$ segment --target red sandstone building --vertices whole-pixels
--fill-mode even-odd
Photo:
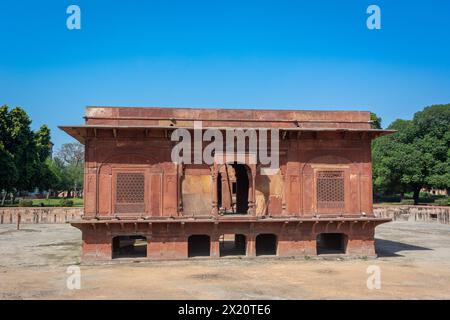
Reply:
[[[83,261],[96,261],[120,258],[165,259],[185,259],[189,257],[206,256],[214,258],[231,255],[247,256],[274,255],[281,257],[310,256],[328,253],[337,253],[360,256],[375,256],[374,235],[376,226],[389,220],[374,217],[372,207],[371,140],[389,131],[371,129],[370,113],[351,111],[306,111],[199,109],[88,107],[84,125],[60,127],[86,146],[85,175],[85,210],[83,220],[71,223],[82,231],[83,245]],[[261,174],[262,164],[249,162],[250,154],[246,154],[242,162],[204,164],[181,164],[172,162],[171,153],[176,143],[171,140],[171,133],[178,128],[194,131],[194,121],[202,121],[203,129],[216,128],[222,131],[237,128],[279,128],[279,173],[270,176]]]

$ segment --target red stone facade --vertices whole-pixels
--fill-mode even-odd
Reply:
[[[111,260],[117,256],[127,256],[127,250],[143,259],[184,259],[197,254],[214,258],[238,252],[242,256],[273,255],[281,257],[306,256],[335,252],[359,256],[374,256],[374,234],[376,226],[390,220],[377,218],[373,215],[372,192],[371,140],[390,131],[370,129],[370,112],[342,111],[302,111],[142,108],[88,107],[86,112],[86,125],[60,127],[86,146],[85,184],[85,210],[83,220],[71,223],[83,232],[83,261]],[[245,155],[246,163],[180,164],[172,162],[171,153],[176,142],[170,140],[173,129],[184,128],[193,133],[194,121],[202,121],[203,129],[216,128],[223,131],[236,128],[279,128],[280,171],[272,176],[261,175],[261,164],[248,162],[250,155]]]

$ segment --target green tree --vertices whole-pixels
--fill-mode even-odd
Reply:
[[[387,129],[394,130],[398,130],[395,134],[381,137],[374,141],[372,147],[374,189],[375,191],[387,194],[398,193],[402,194],[408,191],[409,187],[402,179],[403,175],[407,168],[405,160],[409,157],[408,151],[403,142],[409,138],[404,137],[407,134],[412,122],[398,119],[391,124]]]
[[[418,203],[420,190],[425,187],[450,189],[450,174],[449,170],[450,156],[450,136],[449,132],[450,126],[450,104],[430,106],[415,114],[413,120],[396,120],[387,128],[397,130],[395,134],[382,137],[373,142],[373,163],[374,189],[379,192],[390,193],[401,192],[413,192],[414,204]]]
[[[35,134],[35,138],[36,150],[38,158],[39,161],[44,162],[48,159],[47,158],[51,156],[52,143],[51,142],[51,132],[47,125],[42,125],[39,129]]]
[[[18,178],[15,186],[18,191],[32,190],[34,186],[33,185],[36,168],[36,148],[34,138],[34,134],[30,127],[31,121],[26,113],[23,109],[16,107],[9,112],[11,124],[10,131],[10,141],[6,141],[11,145],[5,145],[7,150],[13,154],[18,174]]]
[[[382,129],[381,123],[382,125],[382,119],[375,114],[376,113],[371,112],[371,122],[372,120],[371,127],[373,129]]]
[[[17,180],[18,176],[16,167],[13,156],[10,152],[8,152],[0,140],[0,190],[4,192],[1,200],[1,204],[4,205],[7,194],[13,190]]]
[[[51,180],[51,172],[45,161],[51,156],[51,144],[50,131],[48,127],[44,125],[35,133],[30,129],[31,121],[26,112],[21,108],[17,107],[9,110],[8,106],[4,105],[0,109],[0,189],[3,193],[2,204],[4,204],[7,193],[15,194],[18,191],[28,191],[33,190],[37,187],[42,190],[46,188]]]
[[[18,175],[15,161],[14,160],[14,155],[8,150],[12,147],[10,130],[11,126],[11,119],[8,107],[5,105],[0,107],[0,191],[3,191],[3,196],[1,201],[3,206],[4,205],[7,194],[14,190],[14,188],[18,179]]]
[[[49,166],[49,162],[47,160],[51,155],[52,146],[51,139],[51,134],[50,130],[46,125],[42,125],[37,132],[35,132],[34,136],[35,152],[36,150],[35,161],[33,167],[33,179],[32,186],[37,188],[41,191],[50,189],[55,178],[53,176]]]
[[[426,108],[421,112],[416,113],[413,120],[415,127],[415,143],[424,155],[423,164],[425,166],[424,170],[426,173],[426,186],[438,189],[450,189],[450,104],[444,105],[434,105]]]

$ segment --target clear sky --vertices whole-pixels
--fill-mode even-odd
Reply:
[[[82,124],[85,105],[118,106],[148,106],[305,109],[320,110],[370,110],[382,117],[384,127],[397,118],[408,118],[427,105],[450,102],[450,0],[406,1],[401,0],[281,1],[210,0],[206,1],[144,0],[111,1],[97,0],[42,0],[38,1],[0,0],[0,104],[23,107],[31,116],[34,128],[45,123],[51,127],[56,148],[72,139],[56,128],[61,124]],[[71,3],[81,7],[81,30],[68,30],[66,26],[67,8]],[[370,30],[366,27],[367,7],[376,3],[381,9],[381,30]]]

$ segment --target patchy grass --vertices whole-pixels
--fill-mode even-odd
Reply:
[[[62,198],[53,198],[47,199],[43,198],[45,199],[29,199],[32,200],[32,207],[60,207]],[[73,207],[82,207],[84,202],[83,198],[71,198],[69,199],[73,201]],[[18,206],[18,202],[17,200],[14,204],[10,204],[8,200],[5,204],[5,207],[16,207]]]
[[[56,207],[60,206],[61,198],[51,198],[49,199],[33,199],[33,206],[36,207],[44,206],[45,207]],[[83,205],[83,199],[81,198],[70,198],[70,200],[72,200],[74,204],[73,206],[76,207],[82,207]]]

